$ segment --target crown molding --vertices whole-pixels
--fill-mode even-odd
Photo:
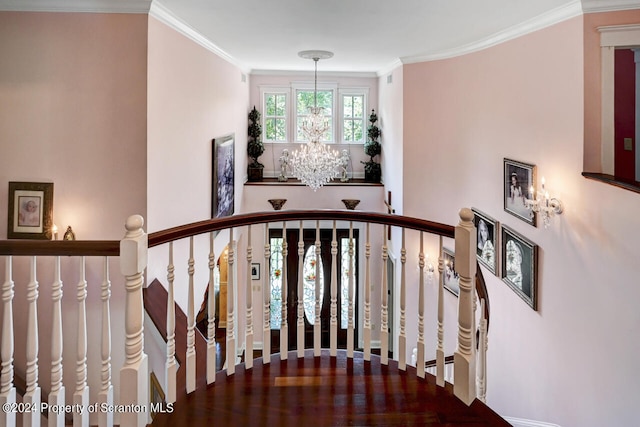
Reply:
[[[249,75],[262,76],[301,76],[313,78],[315,72],[306,70],[279,70],[257,69],[252,69]],[[337,71],[318,71],[318,77],[340,77],[363,78],[374,78],[378,77],[375,72]]]
[[[637,0],[582,0],[582,4],[584,13],[593,13],[615,11],[625,10],[640,9],[640,2]]]
[[[403,63],[400,59],[396,59],[396,60],[384,67],[377,71],[376,75],[378,76],[376,77],[381,77],[392,72],[397,68],[403,65]]]
[[[153,0],[134,0],[124,1],[102,0],[0,0],[0,11],[44,12],[65,12],[88,13],[148,13]]]
[[[575,17],[582,15],[582,5],[580,0],[572,0],[571,2],[516,25],[485,38],[459,47],[431,54],[412,56],[400,58],[403,64],[407,64],[445,59],[464,55],[480,51],[485,49],[542,29]]]
[[[250,70],[243,64],[238,61],[232,56],[205,37],[192,27],[175,15],[166,7],[156,0],[153,0],[149,11],[149,15],[185,36],[226,61],[239,68],[243,73],[248,74]]]

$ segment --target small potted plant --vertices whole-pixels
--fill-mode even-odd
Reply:
[[[248,138],[247,151],[249,156],[252,160],[248,166],[248,181],[262,181],[263,175],[264,165],[259,162],[258,159],[264,152],[264,146],[261,140],[261,136],[262,130],[260,122],[260,113],[254,105],[248,116],[249,120],[248,133]]]
[[[365,181],[368,182],[379,183],[381,179],[381,165],[373,159],[375,157],[381,154],[381,145],[378,139],[382,133],[376,124],[378,119],[374,110],[372,110],[369,119],[370,124],[367,131],[368,138],[364,145],[364,153],[369,156],[370,160],[360,163],[364,163]]]

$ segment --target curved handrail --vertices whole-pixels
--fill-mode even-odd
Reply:
[[[202,221],[175,227],[149,234],[149,247],[153,247],[179,239],[189,237],[208,232],[230,228],[262,223],[285,221],[314,220],[333,220],[356,221],[383,224],[413,229],[427,232],[445,237],[454,238],[454,227],[449,225],[406,216],[381,213],[345,210],[283,210],[277,211],[256,212]]]

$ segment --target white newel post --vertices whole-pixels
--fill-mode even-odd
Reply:
[[[120,404],[140,408],[140,411],[123,412],[120,417],[120,426],[125,427],[135,426],[140,427],[145,426],[149,417],[147,409],[149,401],[149,389],[148,358],[144,352],[143,329],[143,298],[142,289],[144,280],[143,272],[147,265],[148,240],[143,228],[144,221],[141,215],[131,215],[126,222],[126,233],[120,244],[120,257],[121,271],[125,278],[126,297],[125,308],[125,328],[126,332],[125,347],[125,362],[120,371]]]
[[[474,301],[474,284],[476,273],[476,263],[475,250],[477,237],[473,220],[473,213],[469,208],[464,208],[459,211],[460,221],[455,230],[455,245],[456,269],[459,275],[459,285],[460,289],[458,313],[458,339],[457,348],[454,354],[454,394],[467,405],[471,404],[476,397],[476,350],[474,344],[474,315],[473,311]]]
[[[3,313],[1,346],[0,350],[1,354],[0,395],[0,404],[16,404],[16,391],[13,384],[14,372],[13,358],[14,354],[13,301],[14,295],[14,283],[12,277],[12,257],[7,255],[5,263],[5,280],[2,287]],[[9,411],[2,411],[0,417],[0,426],[5,427],[15,427],[16,423],[16,419],[15,412]]]

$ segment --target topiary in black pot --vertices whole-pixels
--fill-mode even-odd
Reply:
[[[260,113],[254,105],[248,116],[249,120],[247,152],[252,161],[248,166],[248,181],[262,181],[263,175],[264,165],[259,162],[258,159],[264,152],[264,146],[260,138],[261,136],[262,130],[260,122]]]
[[[364,145],[364,153],[369,156],[370,160],[363,162],[365,174],[365,181],[370,182],[379,183],[381,180],[381,165],[373,159],[375,157],[381,154],[381,145],[378,139],[381,135],[381,132],[376,123],[378,119],[374,110],[372,110],[369,119],[370,124],[367,131],[368,138]]]

